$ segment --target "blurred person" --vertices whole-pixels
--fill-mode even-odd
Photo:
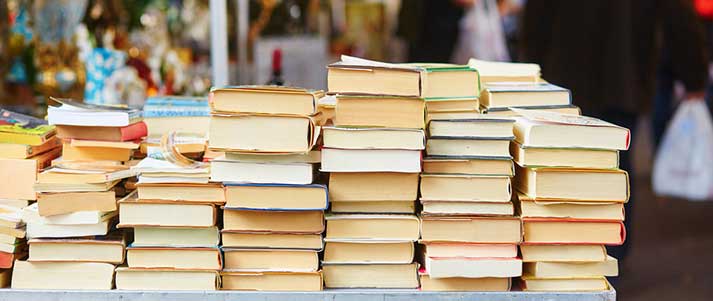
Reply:
[[[588,1],[554,0],[528,0],[525,5],[521,28],[521,60],[528,62],[540,63],[543,71],[543,77],[550,82],[571,89],[573,102],[582,108],[583,114],[596,117],[630,129],[632,137],[636,132],[637,119],[640,115],[649,111],[654,94],[656,69],[661,38],[669,42],[673,67],[679,77],[685,84],[688,93],[685,99],[698,99],[704,86],[706,75],[706,54],[703,48],[703,32],[689,0],[654,0],[622,1],[610,0]],[[624,245],[608,249],[610,254],[621,260],[625,259],[631,240],[631,235]],[[630,156],[632,150],[620,152],[620,167],[632,174]],[[634,193],[625,208],[627,233],[631,234],[631,210],[635,202]]]
[[[460,64],[466,64],[470,58],[475,58],[483,60],[498,61],[510,61],[510,54],[507,46],[503,18],[501,14],[500,6],[496,0],[478,0],[468,7],[460,22],[459,29],[460,31],[457,43],[451,61]],[[509,2],[507,0],[501,2]]]

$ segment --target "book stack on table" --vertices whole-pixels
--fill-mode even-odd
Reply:
[[[195,158],[205,151],[206,147],[208,130],[210,118],[210,109],[208,101],[206,97],[160,96],[155,96],[147,99],[143,107],[143,119],[147,126],[148,132],[148,136],[141,146],[141,152],[146,155],[149,147],[156,147],[160,145],[160,141],[163,136],[173,132],[177,133],[174,143],[179,152],[187,156]]]

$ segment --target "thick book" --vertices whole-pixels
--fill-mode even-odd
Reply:
[[[545,218],[523,218],[523,244],[591,244],[620,245],[625,241],[626,233],[623,222],[619,221],[592,220],[559,219]]]
[[[410,215],[384,214],[375,214],[371,215],[363,214],[337,214],[326,216],[327,229],[325,239],[377,241],[415,241],[419,239],[419,220],[416,216]]]
[[[225,87],[213,87],[208,95],[212,112],[249,114],[253,113],[266,114],[309,115],[313,115],[317,113],[317,103],[318,99],[324,96],[324,92],[320,90],[311,90],[299,88],[272,86],[229,86]]]
[[[10,111],[4,109],[0,109],[0,143],[9,143],[35,146],[42,145],[55,136],[56,132],[54,126],[48,125],[45,120],[22,114]]]
[[[630,194],[629,177],[627,171],[616,169],[607,170],[556,168],[524,168],[518,166],[514,183],[515,188],[528,197],[537,201],[595,202],[618,203],[624,203],[628,201]]]
[[[424,260],[424,266],[431,278],[451,278],[455,277],[482,278],[494,277],[498,278],[515,277],[522,276],[523,268],[522,260],[518,258],[493,258],[471,257],[436,257],[426,256]]]
[[[208,247],[204,248],[192,247],[139,247],[127,246],[126,259],[127,265],[131,268],[149,268],[154,269],[159,268],[176,269],[199,270],[221,270],[223,266],[223,259],[221,251],[218,247]]]
[[[598,262],[605,261],[607,257],[606,249],[603,245],[593,244],[555,244],[551,245],[547,244],[539,245],[521,245],[520,248],[523,262]]]
[[[241,248],[270,249],[294,249],[319,250],[323,250],[323,243],[321,234],[317,234],[267,233],[263,232],[253,233],[248,233],[236,232],[229,230],[225,230],[221,232],[222,242],[222,247]]]
[[[28,223],[52,225],[84,225],[97,224],[109,219],[116,217],[117,213],[116,210],[106,211],[82,211],[46,216],[40,216],[37,203],[35,203],[22,209],[22,219]]]
[[[478,158],[468,159],[446,158],[436,158],[426,157],[423,161],[423,173],[432,174],[459,174],[482,175],[500,175],[513,177],[515,173],[513,161],[509,159],[493,158]]]
[[[584,219],[607,220],[623,221],[625,218],[624,207],[624,203],[603,203],[599,204],[570,202],[538,202],[518,192],[517,198],[513,198],[519,216],[527,218],[533,217],[548,218],[563,218]]]
[[[223,231],[232,231],[246,233],[253,233],[312,234],[323,233],[325,226],[324,219],[324,215],[322,211],[263,211],[241,210],[224,210],[223,215]]]
[[[213,204],[199,203],[192,203],[172,201],[149,201],[123,200],[119,202],[119,227],[156,226],[181,227],[214,227],[216,222],[217,210]]]
[[[120,267],[116,269],[116,290],[179,290],[204,291],[217,290],[220,282],[220,278],[217,271],[209,270],[188,270],[166,269],[152,269]]]
[[[325,263],[322,268],[324,276],[325,288],[394,288],[413,289],[419,287],[417,272],[418,264],[370,264],[366,265],[362,264],[331,264]]]
[[[419,278],[422,291],[471,291],[494,292],[503,292],[510,291],[511,283],[511,278],[467,278],[463,277],[445,278],[433,278],[428,275],[423,267],[419,272]]]
[[[417,199],[419,180],[419,174],[415,173],[390,173],[368,172],[331,172],[329,178],[329,192],[331,201],[385,201],[390,200],[409,201],[413,201]]]
[[[485,85],[480,97],[481,106],[488,108],[503,108],[529,106],[562,105],[571,105],[571,92],[567,89],[548,83],[490,83]]]
[[[426,144],[426,152],[429,157],[440,158],[451,158],[460,159],[477,158],[511,159],[511,155],[509,150],[511,138],[467,137],[458,137],[430,136]]]
[[[471,58],[468,63],[469,66],[479,71],[481,83],[502,82],[516,82],[533,83],[542,81],[540,77],[541,75],[541,69],[538,64],[530,63],[519,63],[503,62],[479,60]]]
[[[408,97],[386,96],[344,95],[341,94],[337,96],[337,103],[335,109],[335,117],[334,124],[338,127],[369,127],[400,128],[421,129],[425,128],[424,118],[425,110],[425,101],[421,98]]]
[[[421,240],[427,242],[454,242],[477,243],[493,243],[516,244],[522,242],[522,226],[519,217],[427,217],[425,216],[421,218]]]
[[[523,147],[520,143],[515,142],[511,144],[510,149],[514,161],[519,165],[525,167],[564,167],[575,168],[598,169],[615,169],[619,168],[619,153],[615,150],[604,150],[573,148],[557,148]]]
[[[547,279],[535,278],[528,275],[524,275],[521,279],[521,287],[523,291],[534,291],[569,292],[592,291],[602,291],[609,290],[610,286],[605,277],[576,278],[562,279]]]
[[[79,147],[72,145],[75,143],[70,143],[64,142],[62,150],[62,159],[70,161],[80,161],[84,160],[89,161],[119,161],[123,162],[129,160],[134,152],[133,149],[127,148],[101,147]]]
[[[468,243],[446,242],[423,242],[422,245],[423,251],[426,256],[440,258],[458,257],[473,258],[513,258],[518,257],[518,244],[490,244]]]
[[[24,159],[32,157],[52,150],[57,148],[61,146],[61,140],[53,136],[41,144],[37,145],[21,144],[15,142],[7,143],[0,143],[0,158],[17,159]]]
[[[425,134],[423,130],[419,129],[378,128],[362,128],[340,127],[323,127],[322,131],[323,139],[323,146],[329,148],[354,149],[400,149],[421,150],[425,149]]]
[[[69,99],[61,99],[50,97],[50,99],[60,104],[60,106],[48,106],[47,117],[49,124],[58,125],[91,126],[120,127],[128,126],[141,120],[142,114],[140,110],[123,107],[91,104],[87,104]]]
[[[93,262],[40,262],[16,261],[13,271],[11,288],[16,289],[46,289],[69,290],[73,289],[80,290],[109,290],[113,288],[114,270],[114,264]]]
[[[369,213],[396,214],[411,214],[415,213],[415,202],[410,200],[402,201],[370,201],[332,201],[330,204],[330,209],[332,213],[356,213],[354,214]]]
[[[103,141],[114,141],[118,142],[127,141],[135,141],[147,136],[148,132],[146,124],[141,121],[122,127],[81,126],[59,125],[57,127],[57,136],[62,139],[98,140]]]
[[[323,279],[321,271],[313,272],[275,272],[271,271],[249,272],[229,272],[225,271],[221,273],[221,290],[259,291],[321,291],[323,288]]]
[[[214,114],[211,118],[209,133],[210,137],[208,145],[211,150],[251,153],[289,153],[306,152],[312,149],[319,135],[319,129],[310,117],[302,116],[251,115],[222,115]]]
[[[187,183],[175,184],[169,184],[163,183],[161,184],[137,184],[137,198],[140,200],[151,200],[174,201],[189,203],[208,203],[221,204],[225,203],[224,187],[218,183],[200,184],[191,184]]]
[[[446,97],[442,98],[434,98],[426,99],[426,110],[428,113],[445,112],[461,112],[465,111],[474,112],[479,112],[480,106],[479,99],[476,97],[463,97],[465,98],[457,97]]]
[[[490,117],[484,114],[483,117],[471,119],[430,119],[428,127],[430,137],[467,137],[500,138],[514,138],[513,133],[514,119]]]
[[[38,213],[42,216],[48,216],[83,211],[112,211],[117,210],[116,199],[116,194],[114,190],[102,192],[76,192],[54,193],[40,193],[37,195]]]
[[[326,172],[390,172],[417,173],[421,172],[421,157],[422,155],[420,150],[373,149],[348,149],[322,148],[322,158],[321,171]]]
[[[186,133],[203,136],[206,136],[209,131],[210,123],[210,116],[175,116],[173,117],[157,117],[145,118],[143,120],[147,127],[148,136],[154,138],[159,138],[172,132]]]
[[[415,252],[414,243],[410,241],[369,241],[335,240],[328,239],[325,243],[324,255],[323,262],[333,264],[409,264],[413,261]]]
[[[576,148],[622,150],[628,150],[630,143],[630,130],[596,118],[584,116],[561,114],[550,112],[527,110],[514,110],[523,116],[517,118],[514,128],[515,140],[525,147],[564,148]],[[561,137],[569,137],[562,140]]]
[[[318,184],[302,185],[280,184],[225,184],[225,208],[233,209],[254,210],[272,210],[277,211],[300,210],[326,210],[329,206],[329,198],[327,190],[327,186]]]
[[[313,250],[271,249],[248,249],[222,248],[225,259],[224,271],[248,271],[252,272],[269,271],[292,272],[316,272],[319,268],[318,252]]]
[[[228,160],[223,157],[212,160],[211,164],[210,177],[213,182],[259,183],[264,184],[274,183],[295,184],[311,184],[314,180],[315,166],[311,163],[289,162],[264,162],[238,161]]]
[[[448,216],[512,216],[514,213],[513,203],[509,202],[486,202],[454,201],[421,201],[422,207],[421,215]]]
[[[116,222],[115,214],[113,215],[107,215],[103,217],[104,220],[91,224],[49,224],[41,222],[28,222],[26,229],[26,234],[27,238],[52,238],[77,237],[107,235]]]
[[[97,236],[90,238],[31,239],[28,241],[29,249],[29,256],[28,261],[37,262],[57,262],[61,261],[74,262],[100,262],[116,264],[123,264],[125,257],[125,249],[126,245],[125,238],[119,231],[106,236]]]
[[[394,95],[427,98],[456,97],[478,97],[480,89],[478,72],[474,68],[464,65],[422,63],[418,64],[393,64],[362,59],[343,55],[339,62],[328,65],[328,91],[337,93],[348,94]]]
[[[172,247],[214,247],[220,244],[220,234],[217,227],[170,227],[148,226],[133,227],[134,239],[131,246],[138,247],[155,247],[159,246]]]
[[[551,279],[584,278],[604,276],[609,277],[615,277],[619,275],[618,262],[616,258],[607,255],[606,260],[598,262],[534,262],[524,263],[523,269],[524,273],[536,278]]]
[[[510,178],[506,176],[489,176],[469,175],[447,174],[422,174],[420,186],[421,201],[451,201],[494,202],[498,203],[509,202],[511,199],[511,187]]]

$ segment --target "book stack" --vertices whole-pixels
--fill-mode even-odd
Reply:
[[[342,61],[328,66],[328,84],[330,93],[336,93],[334,126],[323,128],[322,171],[330,172],[329,184],[333,215],[328,217],[323,267],[326,288],[418,288],[417,265],[413,262],[415,250],[414,243],[419,237],[419,221],[414,215],[421,169],[421,153],[425,146],[425,110],[428,106],[435,111],[463,110],[477,112],[477,73],[466,66],[390,64],[343,56]]]
[[[37,202],[23,209],[23,219],[27,224],[27,235],[29,239],[29,256],[27,261],[18,261],[13,273],[12,288],[79,289],[112,289],[115,265],[124,263],[124,235],[112,233],[118,212],[116,197],[124,195],[123,188],[115,186],[123,179],[134,175],[124,163],[130,160],[134,149],[138,147],[137,141],[146,136],[146,129],[140,118],[141,111],[122,108],[88,105],[65,99],[54,99],[62,105],[48,108],[48,121],[57,127],[57,135],[63,142],[62,159],[54,162],[52,166],[39,174],[34,188],[37,192]],[[75,277],[65,277],[69,274],[82,275]]]
[[[213,88],[210,95],[211,115],[209,147],[213,150],[226,152],[224,156],[214,159],[211,163],[211,181],[224,183],[226,202],[223,213],[222,248],[225,262],[221,277],[223,290],[322,291],[322,273],[319,267],[318,253],[323,247],[321,234],[324,230],[324,211],[328,206],[327,186],[316,184],[315,169],[319,159],[319,152],[311,151],[319,135],[320,114],[317,109],[317,102],[323,91],[267,86]]]
[[[210,108],[206,97],[157,96],[148,98],[143,108],[143,117],[148,129],[148,137],[141,146],[141,152],[148,155],[148,147],[154,147],[159,145],[162,137],[170,133],[176,132],[176,141],[174,142],[180,153],[195,158],[205,151],[210,117]]]
[[[513,109],[522,116],[515,120],[515,141],[512,145],[512,153],[517,164],[515,186],[518,196],[516,204],[523,221],[524,236],[521,252],[524,263],[522,290],[539,291],[580,291],[607,290],[609,285],[605,277],[618,275],[617,260],[606,253],[605,245],[621,245],[625,238],[623,205],[629,198],[629,180],[626,172],[618,168],[618,151],[628,149],[630,136],[627,129],[590,117],[560,114],[551,112]]]
[[[428,156],[424,162],[424,172],[421,177],[422,231],[421,259],[423,266],[420,275],[422,290],[437,291],[475,290],[488,291],[509,291],[511,284],[511,278],[520,276],[522,272],[522,261],[518,257],[517,246],[521,239],[520,219],[514,216],[514,208],[511,199],[511,179],[514,171],[509,149],[510,142],[513,138],[513,119],[481,116],[477,118],[465,119],[431,119],[428,126],[429,132],[426,151]]]
[[[569,90],[546,82],[540,77],[540,66],[536,64],[521,63],[492,62],[470,59],[469,65],[478,70],[483,87],[480,98],[481,111],[486,114],[504,117],[518,115],[511,108],[517,108],[527,110],[540,110],[577,115],[581,114],[579,108],[571,104],[571,98]]]
[[[0,109],[0,175],[5,179],[13,179],[0,183],[0,287],[9,287],[11,270],[16,259],[23,259],[27,256],[26,231],[25,223],[22,219],[22,209],[31,204],[36,198],[34,186],[38,172],[52,163],[50,162],[61,154],[61,143],[57,137],[54,126],[47,125],[46,121],[22,114]]]

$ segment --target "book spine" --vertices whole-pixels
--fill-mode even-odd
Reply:
[[[142,121],[125,127],[120,128],[121,136],[121,141],[131,141],[139,139],[148,135],[147,125]]]

